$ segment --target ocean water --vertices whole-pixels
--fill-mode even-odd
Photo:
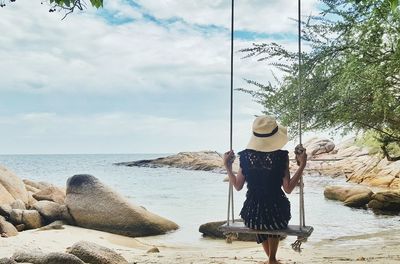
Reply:
[[[225,175],[210,172],[194,171],[172,168],[147,168],[116,166],[112,163],[155,158],[165,155],[155,154],[128,154],[100,155],[0,155],[0,163],[15,172],[19,177],[31,179],[37,181],[44,181],[64,187],[67,179],[75,174],[92,174],[136,204],[142,205],[150,211],[165,217],[177,223],[180,229],[167,235],[163,235],[161,239],[166,242],[190,245],[203,245],[210,240],[202,237],[198,230],[201,224],[212,221],[225,220],[227,216],[228,184],[222,181]],[[376,215],[369,210],[347,208],[338,202],[326,200],[323,195],[325,185],[344,184],[344,179],[315,175],[304,177],[305,185],[305,198],[306,224],[314,227],[314,232],[308,243],[315,244],[336,240],[355,245],[363,240],[362,244],[369,243],[374,244],[382,234],[390,234],[393,241],[400,241],[400,216],[392,216]],[[298,208],[298,192],[294,191],[289,197],[292,207],[292,217],[291,224],[299,223]],[[235,214],[237,218],[245,196],[245,187],[242,191],[234,193],[235,207]]]

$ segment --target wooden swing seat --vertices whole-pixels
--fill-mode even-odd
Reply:
[[[245,226],[243,221],[238,220],[240,221],[235,220],[235,222],[229,221],[229,225],[226,223],[219,227],[219,230],[223,231],[225,233],[243,233],[264,234],[279,235],[294,236],[307,238],[311,235],[314,229],[312,226],[308,226],[290,225],[285,229],[277,230],[257,230],[249,228]]]

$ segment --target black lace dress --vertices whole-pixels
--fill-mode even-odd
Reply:
[[[240,166],[246,181],[248,190],[246,195],[246,199],[240,214],[246,226],[253,229],[274,230],[286,228],[291,217],[290,208],[290,203],[286,196],[281,188],[285,171],[288,163],[288,151],[279,150],[271,152],[263,152],[248,149],[239,152],[240,158]],[[261,244],[260,237],[257,237],[258,242]]]

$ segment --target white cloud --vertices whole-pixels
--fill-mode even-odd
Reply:
[[[236,29],[243,30],[271,33],[296,32],[297,29],[295,24],[291,19],[297,19],[297,1],[291,0],[270,1],[260,0],[245,0],[241,1],[236,1],[235,7]],[[137,2],[156,17],[166,19],[174,17],[179,17],[190,23],[201,24],[212,24],[225,27],[230,29],[231,1],[221,0],[200,0],[194,1],[166,0],[137,0]],[[316,0],[302,0],[302,14],[306,16],[316,11]]]
[[[2,151],[13,153],[46,153],[153,152],[174,152],[186,150],[216,149],[222,151],[228,147],[229,117],[228,113],[230,41],[227,32],[216,32],[205,34],[192,27],[190,23],[229,27],[229,1],[175,1],[139,1],[143,8],[158,18],[179,17],[190,24],[178,21],[167,26],[158,25],[143,18],[142,14],[121,0],[106,1],[106,9],[118,18],[133,18],[136,22],[119,25],[110,24],[92,9],[85,12],[71,15],[64,21],[60,21],[64,14],[46,12],[48,8],[33,0],[19,0],[0,11],[0,42],[2,46],[0,53],[0,96],[6,101],[8,93],[27,94],[49,95],[62,102],[65,94],[86,95],[89,110],[91,106],[90,95],[98,96],[119,95],[123,98],[138,95],[149,94],[144,100],[152,100],[153,93],[190,94],[186,91],[201,91],[209,94],[209,98],[224,97],[218,100],[210,100],[202,97],[202,104],[209,107],[208,119],[200,118],[196,109],[176,109],[187,114],[184,118],[176,115],[156,114],[156,109],[145,109],[148,113],[103,110],[101,106],[94,106],[89,113],[68,113],[74,109],[67,109],[61,113],[55,112],[50,108],[33,107],[33,102],[27,102],[23,109],[0,113],[1,141]],[[290,32],[297,29],[287,17],[296,15],[295,1],[289,0],[269,2],[252,0],[239,2],[237,8],[237,28],[269,33]],[[235,93],[235,147],[240,148],[246,145],[254,113],[259,115],[261,108],[247,95]],[[244,86],[243,78],[253,79],[262,82],[272,80],[269,66],[251,59],[241,60],[241,54],[235,53],[235,88]],[[249,46],[252,41],[236,40],[235,49]],[[309,0],[303,2],[307,10],[313,9],[313,1]],[[166,107],[174,108],[177,101],[165,102]],[[194,95],[184,99],[196,101],[201,99]],[[222,103],[218,106],[210,105],[209,101]],[[287,46],[295,49],[294,43],[286,42]]]

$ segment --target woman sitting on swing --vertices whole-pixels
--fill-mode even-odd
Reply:
[[[297,163],[299,167],[293,177],[290,176],[288,151],[280,149],[288,142],[287,129],[276,122],[275,118],[268,116],[259,116],[254,120],[253,127],[253,134],[246,149],[238,153],[240,157],[240,169],[235,177],[231,167],[235,157],[234,151],[227,151],[224,156],[224,164],[228,173],[230,182],[239,192],[246,181],[248,190],[240,215],[247,227],[258,230],[271,230],[286,229],[291,216],[290,209],[290,203],[283,191],[281,186],[286,193],[290,194],[298,184],[307,162],[307,155],[305,149],[299,144],[295,150]],[[276,258],[277,251],[280,237],[278,235],[256,234],[257,243],[261,243],[265,252],[269,258],[268,264],[276,264],[280,263]]]

